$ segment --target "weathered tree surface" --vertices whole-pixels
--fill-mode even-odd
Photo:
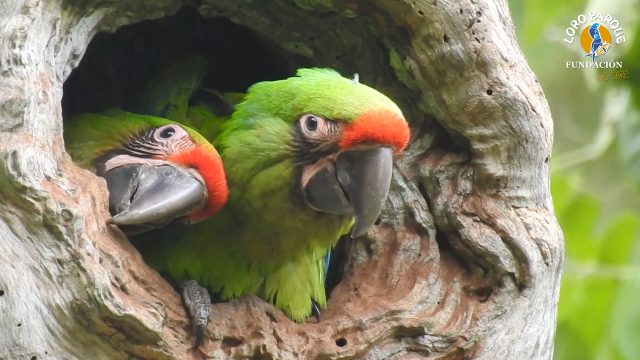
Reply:
[[[0,359],[160,359],[241,358],[272,359],[410,359],[550,359],[552,355],[563,248],[562,234],[555,219],[549,189],[549,161],[552,139],[552,120],[542,90],[519,50],[506,1],[310,0],[285,1],[69,0],[3,0],[0,7]],[[223,16],[256,32],[291,56],[307,63],[360,72],[362,81],[383,90],[400,104],[411,123],[413,136],[409,149],[398,159],[390,195],[380,223],[365,238],[350,241],[342,280],[333,291],[321,321],[296,324],[261,299],[249,297],[214,305],[206,343],[194,351],[179,294],[144,262],[122,233],[106,224],[108,214],[105,182],[73,165],[62,144],[62,87],[97,32],[112,32],[125,25],[173,14],[184,5],[194,6],[205,18]]]

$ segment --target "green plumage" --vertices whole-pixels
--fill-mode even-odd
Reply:
[[[160,73],[145,84],[136,97],[130,100],[126,106],[127,110],[137,113],[158,116],[176,121],[193,128],[198,129],[199,133],[208,139],[214,139],[219,133],[221,124],[229,118],[235,105],[242,100],[245,94],[231,93],[222,94],[214,90],[204,88],[200,86],[206,73],[207,59],[199,55],[189,54],[181,57],[165,68]]]
[[[187,116],[190,99],[199,86],[206,72],[207,66],[207,61],[204,57],[193,54],[189,54],[181,57],[168,66],[159,74],[144,85],[137,94],[137,96],[130,100],[127,109],[136,113],[158,116],[169,118],[186,123]]]
[[[303,69],[294,77],[285,80],[259,83],[251,87],[244,101],[238,105],[231,119],[223,125],[223,131],[214,141],[223,159],[230,192],[229,202],[220,213],[200,223],[186,227],[176,227],[146,236],[142,244],[142,252],[148,262],[158,269],[178,279],[195,279],[225,300],[250,293],[255,294],[273,303],[296,321],[301,321],[310,314],[312,298],[320,307],[325,307],[323,257],[341,236],[349,231],[354,219],[350,216],[331,215],[313,210],[304,201],[299,178],[300,170],[296,165],[296,145],[294,141],[294,123],[302,114],[311,113],[338,121],[350,122],[367,111],[385,109],[400,113],[396,105],[386,97],[373,89],[340,76],[333,71],[322,69]]]

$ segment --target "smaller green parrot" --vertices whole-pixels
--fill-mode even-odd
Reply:
[[[207,59],[197,54],[188,54],[180,57],[166,67],[158,74],[142,86],[135,96],[127,102],[125,109],[135,113],[157,116],[173,119],[183,123],[187,123],[186,118],[192,97],[199,87],[206,73],[207,67]]]
[[[106,180],[109,193],[109,205],[112,216],[109,222],[119,226],[129,236],[165,226],[171,223],[196,223],[218,212],[225,205],[228,195],[228,190],[222,161],[214,146],[197,132],[186,126],[167,119],[130,113],[119,110],[109,110],[99,114],[82,114],[74,117],[65,123],[64,135],[68,152],[77,164],[92,171]]]
[[[197,54],[186,54],[178,58],[143,85],[139,92],[125,104],[125,110],[141,114],[157,116],[173,120],[197,130],[203,136],[208,139],[213,139],[219,134],[221,125],[227,120],[233,112],[237,104],[243,100],[245,94],[239,93],[222,93],[213,89],[205,88],[201,86],[207,71],[207,59]]]

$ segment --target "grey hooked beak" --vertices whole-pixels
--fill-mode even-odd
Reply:
[[[381,212],[387,197],[391,181],[393,158],[393,150],[387,146],[374,148],[348,150],[341,153],[336,160],[335,166],[329,165],[316,173],[310,180],[305,189],[306,202],[316,210],[333,214],[354,214],[355,220],[351,233],[351,237],[358,237],[364,234],[375,223]]]
[[[109,193],[109,203],[110,211],[113,215],[109,222],[118,225],[129,235],[135,235],[156,228],[162,227],[182,217],[203,206],[207,193],[203,180],[187,170],[170,164],[157,165],[143,164],[133,164],[117,167],[106,172],[104,176],[107,182]]]

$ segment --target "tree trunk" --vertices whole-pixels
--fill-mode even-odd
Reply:
[[[365,238],[349,242],[342,279],[333,291],[320,322],[294,323],[272,306],[253,296],[214,305],[205,345],[194,351],[180,297],[166,281],[146,265],[122,232],[106,224],[108,214],[105,182],[72,163],[62,144],[62,87],[97,32],[112,32],[125,25],[172,14],[188,2],[178,0],[80,1],[4,0],[0,6],[0,276],[0,358],[19,359],[235,358],[278,359],[404,359],[420,357],[436,359],[551,359],[563,252],[562,235],[555,218],[549,191],[549,161],[552,139],[552,120],[544,95],[519,49],[505,0],[451,1],[269,1],[204,0],[191,2],[205,18],[223,16],[256,32],[296,61],[360,73],[361,81],[383,90],[400,104],[412,126],[412,144],[397,161],[391,192],[380,223]]]

